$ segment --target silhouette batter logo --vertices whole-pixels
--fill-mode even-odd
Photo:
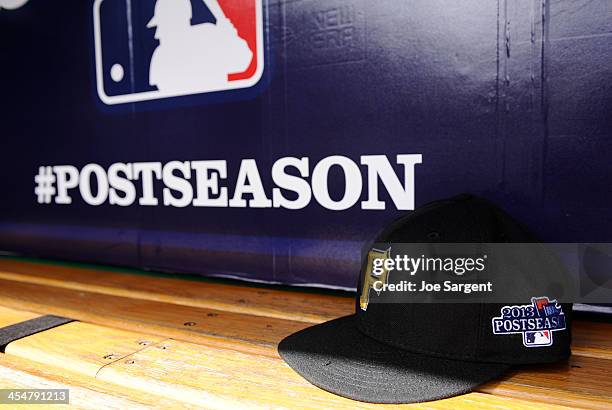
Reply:
[[[188,95],[246,88],[255,85],[261,77],[263,70],[263,29],[261,0],[95,0],[93,7],[97,92],[101,100],[109,105]]]
[[[0,0],[0,9],[14,10],[19,8],[26,4],[29,0]]]

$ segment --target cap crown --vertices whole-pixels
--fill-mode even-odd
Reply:
[[[379,341],[411,352],[462,360],[508,363],[529,363],[552,362],[565,358],[570,355],[571,325],[571,304],[561,304],[566,319],[566,330],[555,331],[552,345],[543,347],[526,347],[523,342],[523,334],[493,334],[492,318],[500,316],[501,309],[508,304],[477,303],[371,303],[365,312],[357,306],[358,325],[362,332]],[[488,201],[465,194],[449,199],[431,203],[396,221],[381,233],[375,242],[403,243],[467,243],[471,242],[490,243],[520,243],[537,242],[533,235],[522,225]],[[516,301],[516,305],[530,304],[530,300]],[[555,299],[556,295],[533,295],[534,297],[545,296]],[[362,277],[357,288],[361,291]],[[528,281],[530,272],[525,272]]]

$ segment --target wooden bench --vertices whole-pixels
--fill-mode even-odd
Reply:
[[[144,275],[140,272],[4,258],[0,261],[0,326],[6,326],[44,314],[67,316],[76,321],[10,343],[0,358],[0,388],[70,388],[71,407],[94,408],[182,407],[205,408],[401,408],[406,407],[436,409],[441,408],[581,408],[612,409],[612,323],[579,320],[574,323],[573,357],[565,363],[519,369],[496,381],[480,386],[475,392],[443,400],[414,405],[375,405],[344,399],[314,387],[293,372],[278,356],[275,346],[282,338],[302,328],[354,312],[354,299],[349,295],[309,292],[208,280],[197,280]]]

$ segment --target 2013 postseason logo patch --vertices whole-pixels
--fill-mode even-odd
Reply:
[[[540,347],[551,346],[553,343],[553,332],[566,329],[566,322],[564,313],[561,307],[556,300],[551,300],[547,297],[532,297],[531,304],[523,305],[505,306],[501,308],[501,316],[492,318],[492,325],[493,333],[497,335],[512,334],[522,334],[524,347]]]

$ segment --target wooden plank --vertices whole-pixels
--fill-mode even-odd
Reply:
[[[509,410],[514,409],[523,410],[544,409],[554,410],[569,409],[579,409],[576,406],[568,407],[548,402],[537,402],[508,397],[497,396],[475,392],[462,396],[462,404],[463,408],[468,409],[480,410],[485,409],[498,409],[502,410],[507,409]],[[428,409],[427,404],[422,404],[424,408]]]
[[[139,409],[158,408],[162,409],[175,408],[235,408],[235,402],[227,389],[223,396],[216,402],[205,400],[190,404],[187,400],[181,401],[171,400],[164,396],[165,391],[160,392],[152,390],[150,385],[148,389],[128,389],[124,386],[118,387],[118,381],[108,382],[59,371],[59,369],[43,368],[26,360],[19,358],[0,356],[0,388],[44,388],[51,389],[68,388],[70,392],[70,406],[57,405],[53,408],[101,409]],[[526,401],[500,397],[478,393],[465,395],[433,405],[421,405],[420,408],[435,408],[480,409],[484,407],[503,409],[532,409],[535,403]],[[305,407],[308,403],[295,404],[293,397],[287,397],[291,402],[284,408],[296,408]],[[361,403],[350,402],[345,408],[360,408]],[[265,403],[260,407],[270,408],[274,407],[272,403]],[[384,408],[400,408],[400,406],[377,406]],[[560,410],[569,408],[558,406],[551,407]],[[30,407],[20,405],[18,409]],[[363,406],[367,408],[375,408],[375,406]],[[42,406],[32,406],[33,410]],[[331,408],[339,407],[332,404]],[[335,396],[332,401],[338,400]]]
[[[260,316],[247,315],[144,300],[92,293],[12,281],[0,280],[0,305],[30,310],[44,314],[56,314],[79,320],[108,325],[129,330],[135,330],[197,342],[207,340],[201,336],[224,338],[229,341],[249,341],[253,349],[259,346],[275,346],[283,337],[310,325],[305,323]],[[258,351],[265,355],[265,350]]]
[[[578,356],[572,356],[567,362],[545,365],[524,366],[506,375],[500,380],[481,386],[477,391],[503,396],[573,406],[596,409],[612,409],[612,376],[609,372],[612,368],[612,361],[606,359]]]
[[[40,314],[19,310],[12,309],[0,306],[0,327],[4,327],[34,318],[40,316]]]
[[[97,394],[76,386],[70,386],[69,397],[69,404],[54,404],[52,408],[79,408],[88,409],[107,408],[114,409],[137,408],[143,409],[148,408],[137,403],[121,398],[118,398],[111,394]],[[18,370],[16,370],[3,366],[3,360],[0,360],[0,388],[5,389],[62,389],[69,388],[64,384],[58,383],[54,381],[40,377]],[[28,405],[21,404],[13,406],[15,408],[28,408]],[[42,407],[39,405],[31,405],[31,408]],[[1,407],[10,407],[8,406],[0,406]]]
[[[246,315],[145,300],[140,300],[123,297],[25,283],[0,280],[0,304],[37,311],[43,314],[54,313],[122,328],[152,333],[162,338],[169,337],[202,343],[204,348],[216,348],[228,351],[236,350],[256,354],[255,359],[267,358],[279,361],[274,346],[283,336],[308,325],[307,323],[260,316]],[[499,383],[483,387],[484,392],[543,402],[548,402],[559,395],[566,397],[569,405],[579,404],[584,407],[602,408],[610,406],[610,377],[607,373],[585,374],[575,377],[578,368],[572,368],[571,374],[563,376],[571,379],[570,387],[579,378],[586,380],[596,377],[599,382],[590,384],[595,387],[595,393],[587,391],[583,385],[577,392],[566,386],[557,389],[558,379],[542,377],[540,372],[536,372],[533,380],[524,377],[522,372]],[[609,356],[608,343],[609,327],[587,325],[574,329],[574,351],[596,361],[594,366],[587,361],[587,368],[609,367],[609,361],[601,359]],[[190,318],[206,319],[197,321],[195,326],[184,326]],[[272,329],[266,333],[263,329]]]
[[[226,385],[225,380],[217,371],[208,375],[224,393],[214,399],[208,392],[211,385],[199,386],[194,390],[181,383],[192,378],[192,373],[183,378],[183,370],[191,368],[199,375],[210,368],[199,367],[199,360],[211,361],[201,355],[215,354],[213,362],[217,362],[217,353],[221,352],[227,357],[227,350],[206,351],[191,359],[193,345],[172,341],[161,341],[150,336],[139,335],[135,338],[133,334],[82,323],[72,323],[29,337],[27,341],[15,342],[5,355],[0,355],[0,388],[70,388],[71,401],[70,407],[95,409],[103,407],[113,409],[154,407],[163,408],[189,407],[189,401],[195,407],[225,408],[237,406],[230,386]],[[160,391],[158,384],[150,384],[151,380],[137,379],[133,384],[138,388],[132,389],[127,388],[122,377],[115,379],[109,371],[102,377],[96,369],[108,367],[108,363],[100,361],[99,357],[106,351],[126,351],[134,348],[130,342],[134,339],[149,339],[157,343],[148,346],[158,348],[160,352],[172,352],[170,366],[164,369],[158,369],[161,364],[165,367],[169,364],[163,360],[156,360],[148,370],[153,374],[180,374],[180,379],[170,375],[170,383],[166,382]],[[484,394],[475,393],[442,402],[461,408],[479,408],[485,404],[499,408],[530,408],[532,403],[516,400],[499,398]],[[230,373],[238,372],[236,356],[240,356],[251,366],[250,362],[262,363],[251,355],[231,354],[231,367],[224,370]],[[112,365],[131,364],[132,357],[121,354],[111,361]],[[262,395],[253,396],[257,405],[269,408],[273,402],[262,401]],[[81,343],[83,338],[94,341],[93,345]],[[371,407],[360,403],[349,402],[352,407],[360,406]],[[348,401],[332,395],[332,400],[340,400],[341,404]],[[45,365],[26,359],[19,356],[34,358]],[[176,398],[184,402],[172,401],[168,396]],[[225,367],[225,363],[218,363],[217,367]],[[98,381],[91,378],[92,374],[97,375]],[[285,400],[296,400],[289,395]],[[303,382],[310,390],[315,388]],[[180,371],[172,373],[178,365]],[[253,406],[254,402],[248,401],[249,407]],[[330,403],[320,403],[323,408]],[[286,380],[281,373],[279,380]],[[277,371],[273,368],[268,375]],[[174,384],[179,388],[169,388]],[[311,402],[302,405],[310,406]],[[433,407],[438,409],[442,404]],[[61,409],[65,406],[54,406]],[[62,368],[54,367],[61,364]],[[76,361],[83,362],[75,365]],[[103,381],[108,377],[110,381]]]
[[[158,408],[163,409],[184,407],[186,403],[181,403],[151,394],[145,391],[128,389],[125,387],[95,379],[48,365],[43,366],[39,363],[4,354],[0,356],[0,388],[22,389],[70,389],[70,406],[54,405],[53,408],[77,408],[98,410],[102,408],[122,410],[127,409],[141,409]],[[44,406],[34,405],[32,409],[40,409]],[[16,409],[28,408],[28,406],[20,405]]]
[[[33,284],[46,285],[90,293],[95,293],[206,309],[206,317],[218,317],[219,312],[230,312],[312,323],[316,323],[352,313],[354,309],[353,298],[299,292],[281,291],[256,287],[242,286],[164,278],[150,277],[106,270],[68,267],[0,258],[0,278]],[[574,354],[612,359],[612,323],[593,323],[576,321],[574,325]],[[181,338],[180,334],[187,335],[185,340],[198,341],[192,335],[199,330],[200,323],[192,317],[201,316],[202,311],[172,308],[177,314],[159,320],[160,326],[155,330],[144,324],[146,331],[158,331],[167,336]],[[182,323],[196,322],[191,333],[181,331]],[[277,323],[265,323],[266,330],[260,334],[265,335],[271,329],[279,329]],[[77,318],[84,320],[92,320],[86,313]],[[261,343],[269,345],[270,339],[264,337]],[[181,323],[176,321],[179,315],[186,321]],[[122,327],[120,323],[112,322],[113,326]],[[220,336],[228,336],[225,331],[220,331]],[[231,328],[235,323],[227,322],[227,327]],[[298,325],[292,327],[297,330],[305,326]],[[232,317],[224,313],[224,320]],[[168,305],[156,305],[161,309]],[[140,317],[149,323],[148,317]],[[72,298],[66,304],[71,304]]]
[[[178,279],[161,278],[99,269],[86,269],[20,261],[0,257],[0,278],[10,280],[125,297],[238,313],[272,317],[276,318],[316,323],[352,313],[354,309],[354,300],[351,296],[346,297],[270,289],[248,285],[236,286],[211,282],[189,281]]]
[[[154,343],[162,341],[162,337],[106,328],[91,324],[79,322],[73,322],[17,340],[8,344],[5,350],[6,354],[20,357],[93,377],[97,374],[102,367],[127,356]]]
[[[612,323],[600,322],[578,321],[574,321],[572,331],[572,350],[575,355],[612,359]]]
[[[187,401],[195,405],[199,404],[212,408],[289,408],[334,409],[338,408],[373,409],[381,406],[346,399],[317,388],[298,376],[281,361],[270,358],[256,358],[248,354],[176,341],[167,341],[159,345],[142,350],[124,360],[116,362],[103,368],[97,377],[103,380],[112,380],[133,388],[148,389],[152,387],[164,396]],[[392,408],[464,409],[481,408],[486,404],[502,409],[509,408],[532,408],[535,404],[520,400],[503,401],[493,396],[485,396],[475,393],[411,406],[397,405]]]
[[[205,403],[210,407],[266,407],[270,402],[281,407],[300,402],[311,408],[334,408],[357,402],[345,400],[316,388],[297,375],[277,356],[265,356],[241,352],[212,344],[202,345],[167,339],[163,341],[151,335],[136,334],[90,324],[75,322],[13,342],[7,347],[6,354],[62,368],[132,389],[151,392],[173,400],[184,401],[193,405]],[[545,367],[540,367],[541,373],[516,373],[493,386],[485,387],[484,392],[548,403],[551,394],[571,397],[563,403],[574,407],[601,408],[612,404],[609,395],[612,390],[612,378],[603,371],[612,363],[606,359],[583,358],[564,369],[547,372]],[[436,403],[443,408],[459,408],[468,406],[465,396]],[[145,346],[135,346],[139,340],[149,340],[156,343]],[[589,385],[584,381],[597,376],[598,382]],[[103,359],[112,351],[117,355],[110,359]]]
[[[40,314],[53,314],[65,316],[84,321],[102,324],[127,330],[134,330],[158,335],[162,337],[207,344],[221,342],[210,337],[223,339],[223,346],[269,356],[276,355],[275,346],[284,337],[309,325],[308,323],[277,319],[276,318],[239,314],[165,303],[92,293],[12,281],[0,280],[0,305],[20,309],[27,309]],[[574,339],[572,347],[576,355],[607,358],[612,358],[612,348],[611,343],[612,325],[603,323],[594,325],[578,321],[574,325]]]

